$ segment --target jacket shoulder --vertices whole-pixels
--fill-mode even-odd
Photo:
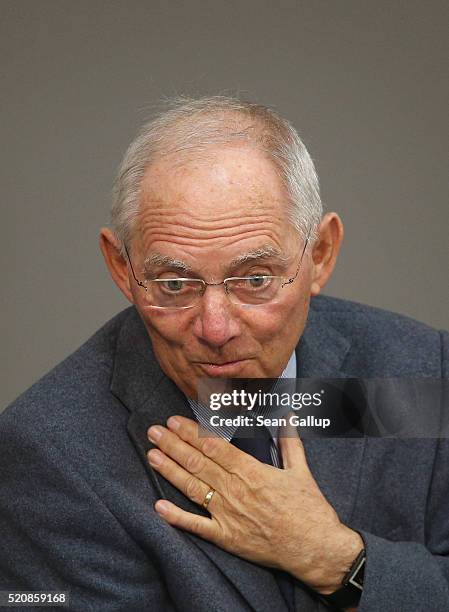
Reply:
[[[127,308],[111,319],[96,332],[80,347],[24,392],[0,413],[0,435],[5,435],[5,431],[19,431],[25,435],[40,435],[56,439],[66,438],[69,432],[80,431],[84,427],[88,427],[92,420],[105,418],[107,414],[111,415],[118,403],[109,391],[113,367],[116,343],[120,329],[129,316],[133,316],[133,308]]]
[[[0,444],[2,451],[0,462],[0,473],[5,465],[12,474],[16,456],[25,454],[27,463],[38,462],[56,464],[63,458],[65,467],[60,469],[81,474],[85,480],[101,488],[113,473],[116,480],[126,484],[130,472],[144,476],[144,467],[134,452],[130,452],[131,444],[127,430],[129,411],[111,391],[111,384],[116,346],[120,331],[129,317],[137,317],[134,308],[124,310],[108,322],[78,349],[20,396],[0,414]],[[46,480],[47,476],[42,470],[39,477]],[[120,460],[116,466],[118,456]]]
[[[348,356],[348,364],[355,373],[356,367],[371,376],[415,376],[440,377],[447,372],[444,353],[447,342],[447,332],[441,332],[424,323],[394,312],[348,300],[326,296],[318,296],[311,301],[311,312],[313,317],[328,324],[350,341],[351,350]]]

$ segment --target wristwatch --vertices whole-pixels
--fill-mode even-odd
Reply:
[[[365,549],[362,550],[352,564],[350,569],[342,581],[342,587],[333,593],[321,596],[324,602],[331,605],[338,610],[342,610],[346,608],[357,607],[363,590],[364,574],[366,555]]]

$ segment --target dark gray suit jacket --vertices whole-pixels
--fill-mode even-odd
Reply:
[[[152,423],[164,423],[172,413],[194,418],[185,398],[161,370],[154,357],[149,339],[136,311],[131,307],[113,318],[84,345],[8,407],[0,417],[0,590],[71,591],[70,610],[83,611],[250,611],[265,612],[286,611],[285,604],[270,570],[240,559],[199,538],[171,527],[156,515],[152,505],[163,496],[191,512],[203,512],[148,466],[144,453],[151,447],[145,433]],[[338,439],[304,440],[308,463],[320,487],[344,523],[362,532],[367,548],[365,588],[359,608],[360,612],[449,611],[449,448],[447,440]],[[341,300],[320,297],[313,299],[307,326],[297,350],[298,377],[448,377],[449,336],[401,316]],[[296,612],[325,610],[313,594],[297,581],[295,590]]]

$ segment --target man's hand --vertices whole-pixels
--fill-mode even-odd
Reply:
[[[284,470],[260,462],[221,438],[199,436],[199,425],[192,420],[177,416],[167,420],[168,429],[161,426],[152,426],[148,431],[149,439],[159,448],[148,451],[148,459],[152,467],[193,501],[201,505],[210,489],[215,492],[208,506],[211,518],[186,512],[167,500],[157,500],[155,510],[172,525],[193,533],[236,555],[265,566],[278,568],[288,572],[322,594],[329,594],[340,588],[342,579],[363,546],[361,536],[341,523],[335,511],[322,494],[308,467],[302,443],[295,428],[290,428],[287,435],[279,438]]]

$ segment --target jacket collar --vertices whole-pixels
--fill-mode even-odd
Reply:
[[[132,308],[118,335],[111,386],[111,391],[129,410],[128,432],[153,484],[161,497],[168,499],[186,511],[207,516],[207,512],[195,504],[149,466],[146,456],[147,451],[153,447],[146,434],[148,428],[154,424],[165,424],[169,416],[177,414],[194,419],[193,413],[185,397],[172,381],[163,373],[155,357],[146,329],[137,312]],[[351,440],[348,446],[346,439],[328,439],[304,440],[308,464],[322,491],[336,510],[343,522],[347,522],[350,518],[354,503],[364,445],[364,439]],[[343,364],[351,343],[335,329],[326,323],[311,309],[306,328],[296,350],[298,377],[345,378]],[[193,541],[229,579],[255,610],[269,612],[275,609],[284,610],[285,605],[271,571],[224,552],[213,544],[187,533],[186,537]],[[317,610],[318,603],[300,583],[296,583],[295,602],[297,612]]]
[[[336,378],[345,377],[344,368],[344,362],[351,345],[350,341],[337,330],[329,324],[311,306],[308,317],[308,321],[296,350],[297,364],[297,378]]]

